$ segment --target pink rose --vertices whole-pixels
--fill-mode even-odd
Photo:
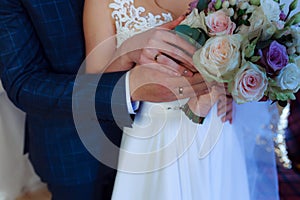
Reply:
[[[231,93],[234,99],[237,103],[244,103],[254,101],[259,101],[264,95],[264,93],[267,89],[268,84],[268,80],[265,72],[261,70],[260,70],[258,66],[250,62],[246,62],[237,73],[234,80],[233,81],[232,91]]]
[[[232,22],[229,16],[227,16],[225,12],[221,10],[219,10],[219,11],[208,14],[208,15],[205,19],[206,24],[209,30],[209,35],[211,36],[229,34],[227,35],[232,35],[236,27],[236,23]]]

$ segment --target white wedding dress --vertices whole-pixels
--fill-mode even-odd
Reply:
[[[27,156],[23,154],[24,141],[25,119],[25,114],[13,105],[8,98],[6,93],[3,88],[0,79],[0,200],[15,200],[23,192],[35,190],[41,187],[45,187],[43,183],[41,183],[40,179],[35,173]]]
[[[181,100],[167,103],[158,103],[142,102],[132,128],[124,128],[124,132],[121,145],[118,168],[112,199],[117,200],[219,200],[277,199],[278,195],[277,179],[272,139],[272,131],[268,127],[271,119],[270,108],[270,102],[252,103],[234,106],[235,113],[233,124],[223,123],[216,114],[217,110],[216,106],[213,107],[202,125],[191,122],[179,108],[188,100]],[[159,25],[173,19],[169,13],[163,13],[159,15],[154,15],[145,11],[144,7],[135,7],[133,0],[114,0],[109,7],[113,9],[112,16],[116,21],[116,25],[118,45],[128,38],[137,33]]]

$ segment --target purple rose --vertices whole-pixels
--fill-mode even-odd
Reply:
[[[195,8],[196,8],[199,1],[200,0],[195,0],[190,3],[189,4],[189,10],[191,11]]]
[[[271,68],[275,71],[279,70],[286,66],[288,63],[288,56],[286,48],[284,45],[282,45],[275,41],[273,41],[270,45],[268,51],[266,55],[266,60],[270,68]]]

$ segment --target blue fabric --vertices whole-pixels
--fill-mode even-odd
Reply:
[[[51,191],[51,194],[52,200],[103,200],[107,200],[111,199],[111,194],[113,186],[113,182],[111,183],[101,181],[104,179],[100,179],[102,180],[96,180],[90,183],[71,186],[67,186],[53,185],[48,185],[48,187]]]
[[[82,143],[77,133],[73,118],[72,107],[76,109],[77,102],[92,103],[94,99],[96,103],[96,118],[89,113],[82,110],[84,119],[97,120],[108,136],[116,144],[120,143],[122,126],[130,124],[130,117],[127,112],[125,93],[125,79],[124,72],[104,74],[98,83],[98,76],[81,74],[77,78],[78,80],[75,85],[75,78],[85,55],[82,21],[83,0],[0,0],[0,78],[11,100],[20,108],[27,113],[26,128],[26,135],[29,139],[27,143],[31,161],[43,181],[54,184],[69,185],[90,182],[102,171],[112,170],[105,167],[90,154]],[[90,97],[91,90],[97,87],[95,98]],[[112,108],[118,111],[118,115],[113,115]],[[96,129],[94,135],[89,132],[91,138],[98,134]],[[117,160],[117,154],[112,154],[113,159]],[[108,156],[113,153],[107,152]]]

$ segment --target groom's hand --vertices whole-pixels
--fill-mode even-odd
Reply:
[[[193,97],[206,94],[209,92],[206,83],[202,77],[198,72],[191,77],[186,77],[182,76],[178,77],[171,76],[167,74],[154,69],[142,66],[137,66],[131,70],[129,79],[130,87],[131,99],[134,101],[139,101],[162,102],[167,102],[185,98]]]

